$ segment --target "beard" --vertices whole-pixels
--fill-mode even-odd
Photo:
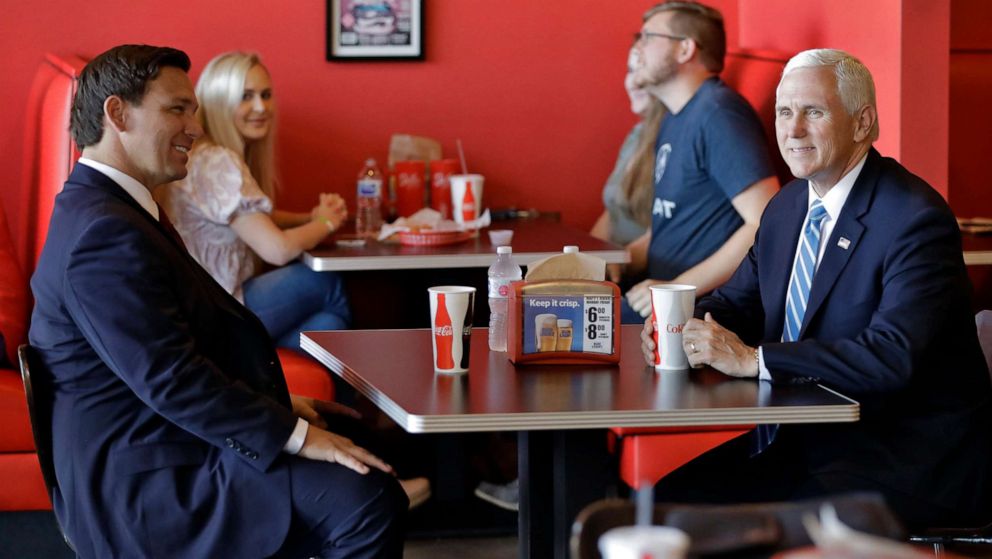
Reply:
[[[636,70],[633,81],[635,86],[641,88],[648,88],[662,85],[669,81],[677,74],[678,65],[673,52],[669,56],[653,64],[647,62]]]

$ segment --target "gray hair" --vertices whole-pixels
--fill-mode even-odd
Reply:
[[[791,71],[802,68],[832,67],[836,79],[838,91],[841,101],[848,113],[853,116],[860,110],[866,106],[877,107],[874,82],[870,72],[861,61],[844,51],[833,49],[812,49],[798,53],[788,61],[782,73],[783,78]],[[871,141],[877,140],[879,136],[879,124],[877,117],[869,134]]]

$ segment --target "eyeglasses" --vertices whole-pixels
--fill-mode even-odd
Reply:
[[[637,44],[649,38],[656,37],[667,38],[667,39],[680,41],[690,38],[685,36],[680,36],[663,33],[644,31],[634,33],[634,43]]]

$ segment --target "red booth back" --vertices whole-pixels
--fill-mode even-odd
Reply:
[[[779,152],[775,135],[775,104],[776,90],[783,69],[791,56],[780,51],[749,49],[728,50],[725,62],[725,68],[721,75],[722,80],[745,98],[757,112],[765,129],[769,150],[778,178],[783,185],[793,179]]]
[[[24,155],[24,184],[22,190],[26,199],[27,218],[25,222],[23,269],[29,272],[33,269],[45,241],[55,196],[61,189],[79,153],[69,135],[69,113],[79,75],[86,62],[78,56],[60,57],[49,54],[36,75],[29,96]]]

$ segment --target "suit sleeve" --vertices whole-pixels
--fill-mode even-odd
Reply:
[[[237,454],[259,470],[266,470],[280,453],[297,422],[292,412],[273,400],[255,392],[241,382],[231,379],[197,351],[197,343],[179,304],[184,291],[167,265],[168,259],[158,256],[167,245],[154,242],[147,231],[123,218],[112,216],[95,220],[80,237],[69,258],[63,286],[67,310],[98,355],[116,375],[120,377],[143,402],[164,418],[205,441],[222,449],[242,445],[252,451]]]
[[[764,315],[761,299],[757,265],[758,259],[758,241],[762,230],[759,228],[753,245],[733,275],[727,282],[699,301],[694,312],[695,317],[702,319],[706,312],[710,312],[718,323],[736,333],[745,344],[756,345],[761,340]]]
[[[881,295],[866,327],[856,336],[824,341],[811,339],[790,343],[771,343],[761,345],[765,362],[775,382],[817,381],[851,395],[893,392],[905,388],[926,357],[928,349],[949,343],[942,335],[948,329],[969,289],[964,271],[958,230],[954,218],[944,209],[931,205],[911,215],[894,217],[904,225],[895,230],[881,266]]]

